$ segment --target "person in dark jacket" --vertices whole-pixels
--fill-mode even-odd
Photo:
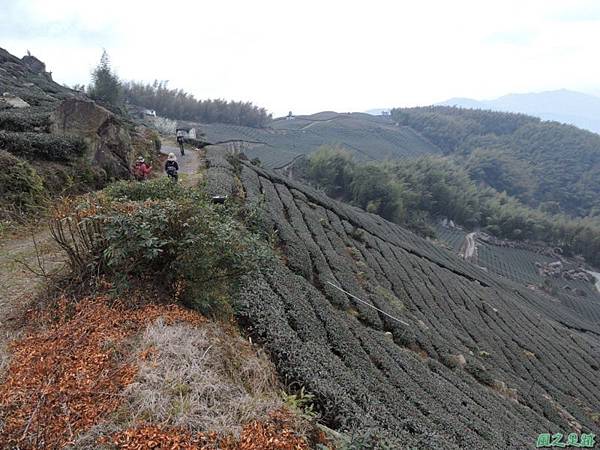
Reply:
[[[169,153],[167,160],[165,164],[165,171],[168,177],[172,179],[175,183],[178,179],[178,173],[179,167],[174,153]]]

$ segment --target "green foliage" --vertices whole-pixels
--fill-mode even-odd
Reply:
[[[339,450],[392,450],[400,448],[398,441],[393,441],[385,437],[382,437],[382,433],[376,430],[365,430],[360,432],[354,433],[344,442],[340,442],[335,448]]]
[[[120,181],[110,184],[103,192],[109,197],[116,200],[144,201],[147,200],[162,200],[182,198],[189,196],[194,192],[179,184],[172,182],[165,177],[147,182],[142,182]]]
[[[258,269],[271,257],[271,250],[261,237],[249,231],[235,217],[236,211],[228,207],[214,204],[200,192],[157,180],[145,183],[119,183],[108,188],[97,196],[86,197],[86,201],[68,208],[65,217],[77,217],[78,229],[86,232],[82,238],[62,239],[61,245],[70,253],[79,251],[73,243],[84,243],[89,253],[78,257],[73,265],[93,273],[106,275],[117,281],[119,286],[126,286],[129,280],[153,280],[161,288],[169,290],[183,302],[207,315],[220,316],[229,313],[228,298],[237,287],[237,282],[240,277]],[[57,230],[66,221],[59,216],[53,227]]]
[[[258,107],[249,102],[229,102],[221,99],[211,100],[196,100],[193,95],[178,89],[169,89],[167,81],[156,81],[152,84],[132,81],[123,84],[123,95],[126,101],[133,104],[156,110],[159,115],[173,119],[185,120],[209,123],[224,123],[254,127],[264,127],[271,119],[271,115],[263,108]]]
[[[287,407],[296,412],[302,417],[308,420],[311,420],[316,418],[318,414],[314,409],[315,396],[305,391],[303,386],[296,394],[289,394],[284,391],[281,393],[283,401]]]
[[[16,132],[33,131],[47,131],[50,124],[50,112],[47,110],[35,108],[11,108],[11,109],[0,111],[0,130]]]
[[[14,132],[4,132],[0,131],[0,148],[4,148],[11,153],[31,159],[41,159],[51,161],[67,161],[72,160],[83,155],[86,149],[85,143],[79,138],[68,136],[58,136],[46,133],[24,132],[20,133]]]
[[[9,212],[25,213],[34,211],[44,203],[45,198],[42,180],[33,168],[26,162],[3,150],[0,150],[0,166],[2,169],[0,172],[0,216]]]
[[[528,163],[504,151],[488,149],[477,149],[473,151],[465,162],[465,168],[473,180],[490,186],[499,192],[504,192],[525,202],[529,201],[532,197],[533,193],[537,188],[533,171]]]
[[[111,105],[116,106],[120,104],[122,96],[122,86],[117,75],[112,70],[107,52],[104,50],[102,54],[100,62],[92,72],[92,83],[88,88],[88,95],[92,98]]]
[[[307,176],[318,184],[324,181],[326,191],[330,191],[339,183],[332,184],[326,176],[344,180],[344,186],[336,190],[338,198],[351,202],[371,212],[376,213],[389,220],[405,225],[423,236],[435,236],[430,223],[440,217],[445,217],[470,228],[480,226],[495,236],[518,240],[538,240],[562,248],[566,254],[584,256],[589,263],[596,265],[600,264],[600,222],[598,218],[573,219],[556,213],[560,207],[556,202],[544,202],[543,208],[535,209],[527,206],[514,197],[490,188],[480,188],[469,176],[466,170],[447,157],[424,157],[412,160],[359,165],[352,158],[331,149],[311,155]],[[510,183],[510,179],[519,178],[526,185],[524,173],[513,167],[497,173],[498,183]],[[474,170],[484,170],[493,164],[487,159],[488,155],[475,152],[470,167]]]
[[[350,152],[339,147],[332,147],[322,146],[316,152],[312,154],[308,162],[307,172],[307,176],[325,190],[328,195],[334,198],[346,196],[353,176],[354,164],[353,158]]]
[[[600,135],[554,122],[543,122],[539,119],[519,114],[463,109],[448,107],[427,107],[420,108],[396,109],[392,111],[393,118],[402,125],[410,126],[438,145],[445,153],[451,154],[468,169],[474,180],[481,181],[499,191],[504,191],[534,208],[545,202],[558,202],[562,211],[573,216],[584,217],[600,209]]]

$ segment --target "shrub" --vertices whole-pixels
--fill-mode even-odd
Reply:
[[[136,201],[142,201],[151,199],[156,200],[162,200],[179,198],[190,195],[191,191],[185,188],[180,184],[173,183],[166,176],[159,179],[142,183],[138,182],[124,181],[115,182],[107,187],[104,192],[107,196],[113,199],[118,199]]]
[[[97,195],[89,195],[77,201],[67,200],[56,209],[51,228],[52,234],[68,255],[74,273],[83,277],[95,274],[109,276],[121,286],[127,286],[131,280],[142,280],[156,283],[157,287],[170,290],[175,297],[206,315],[218,316],[229,312],[228,298],[237,287],[237,281],[241,276],[258,269],[271,255],[271,250],[260,236],[249,231],[236,219],[237,211],[231,207],[213,204],[198,191],[187,189],[158,180],[146,183],[120,183]]]
[[[57,136],[45,133],[25,132],[20,133],[8,132],[0,132],[0,146],[12,153],[16,155],[34,159],[43,159],[53,161],[66,161],[74,159],[83,155],[87,146],[82,139],[69,136]]]
[[[47,111],[33,110],[30,108],[14,108],[0,111],[0,130],[16,132],[33,131],[39,130],[46,131],[50,123],[50,113]]]
[[[0,172],[0,210],[0,215],[5,214],[10,210],[13,212],[29,212],[40,206],[43,202],[45,197],[42,180],[34,169],[26,162],[3,150],[0,150],[0,165],[2,169]]]

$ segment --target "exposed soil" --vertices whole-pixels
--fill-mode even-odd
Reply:
[[[21,236],[12,236],[6,237],[0,241],[0,376],[8,360],[7,346],[8,342],[19,334],[19,330],[15,328],[15,321],[21,317],[30,299],[43,285],[45,278],[44,274],[49,275],[62,267],[65,261],[57,246],[52,239],[48,230],[44,227],[22,232]]]

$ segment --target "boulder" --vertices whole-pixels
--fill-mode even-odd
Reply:
[[[30,107],[29,103],[18,97],[7,92],[5,92],[0,100],[0,102],[4,103],[9,106],[15,108],[25,108]]]
[[[72,98],[62,101],[52,114],[50,132],[57,135],[73,135],[83,138],[87,145],[87,157],[106,172],[109,178],[128,178],[130,174],[130,169],[134,155],[134,150],[129,132],[123,123],[113,113],[89,100]]]

